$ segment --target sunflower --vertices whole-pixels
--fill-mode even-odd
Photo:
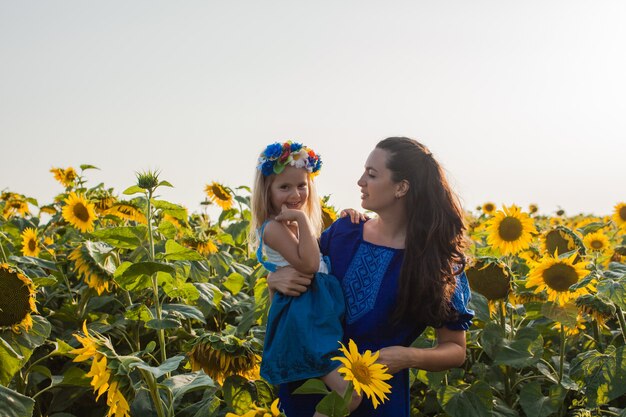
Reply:
[[[193,346],[188,354],[192,371],[197,371],[201,369],[209,376],[213,379],[221,383],[230,375],[240,375],[249,379],[259,379],[259,367],[260,357],[252,348],[252,343],[248,340],[242,340],[233,335],[228,335],[211,332],[203,335],[198,338],[193,342]]]
[[[74,168],[70,167],[65,169],[61,168],[53,168],[49,171],[54,174],[54,178],[65,187],[69,187],[73,185],[74,182],[77,177],[77,174]]]
[[[546,253],[552,254],[556,251],[558,255],[574,250],[576,247],[574,240],[570,235],[560,228],[555,228],[545,232],[542,237],[542,250]]]
[[[529,207],[529,212],[530,214],[534,214],[538,212],[538,206],[535,204],[530,204]]]
[[[608,237],[601,231],[597,231],[593,233],[588,233],[583,239],[584,245],[590,250],[597,253],[606,251],[610,245]]]
[[[89,287],[95,289],[99,296],[104,292],[110,292],[113,285],[113,281],[111,277],[111,272],[114,267],[109,263],[105,265],[110,266],[109,270],[103,269],[94,259],[90,251],[91,247],[94,243],[88,241],[72,251],[67,259],[74,261],[75,265],[74,269],[78,275],[82,277]],[[98,245],[105,245],[101,243]],[[103,252],[99,250],[100,254]]]
[[[338,372],[344,375],[344,379],[353,383],[356,393],[360,396],[362,390],[372,401],[373,407],[377,409],[377,406],[388,398],[385,394],[390,393],[391,386],[384,381],[392,378],[392,375],[387,373],[387,367],[376,362],[379,356],[379,352],[372,354],[370,350],[365,351],[361,356],[354,341],[350,339],[348,344],[349,350],[342,344],[339,350],[345,355],[331,358],[334,360],[340,361],[344,366],[338,369]]]
[[[0,328],[10,328],[16,333],[23,329],[27,331],[31,329],[33,324],[31,314],[37,312],[35,302],[35,288],[33,283],[28,277],[14,269],[5,263],[0,263],[0,296]]]
[[[466,271],[468,280],[472,289],[486,297],[488,301],[493,301],[506,298],[510,290],[510,272],[504,264],[500,263],[480,260],[474,265]]]
[[[120,387],[122,381],[117,375],[113,375],[109,367],[107,352],[109,348],[105,339],[100,336],[92,336],[89,332],[86,326],[86,322],[83,322],[83,331],[84,337],[74,333],[74,337],[81,343],[82,347],[73,349],[69,353],[77,356],[72,360],[75,362],[83,362],[92,360],[90,371],[85,375],[91,378],[90,384],[97,395],[96,402],[102,394],[107,393],[107,403],[109,410],[106,417],[130,417],[130,410],[128,402],[122,393]],[[115,358],[115,352],[111,352]]]
[[[581,296],[576,299],[576,304],[578,308],[597,322],[599,326],[607,328],[606,321],[609,320],[615,316],[616,308],[614,304],[605,302],[603,299],[594,295],[587,294]]]
[[[18,214],[24,217],[30,213],[28,203],[23,196],[11,193],[12,195],[6,202],[3,212],[3,216],[7,217]]]
[[[337,218],[337,214],[333,206],[329,205],[326,199],[321,199],[322,221],[323,225],[323,229],[328,228]]]
[[[612,218],[617,225],[621,228],[626,228],[626,203],[620,202],[614,208],[614,212]]]
[[[112,215],[125,220],[134,221],[143,224],[147,224],[146,216],[142,213],[140,208],[133,204],[126,201],[122,201],[113,204],[110,208],[103,212],[103,214],[108,215]]]
[[[532,240],[532,233],[537,233],[532,220],[526,213],[521,212],[517,206],[513,205],[510,208],[503,207],[503,211],[497,211],[494,217],[488,223],[487,230],[489,234],[487,238],[488,243],[498,249],[505,255],[510,254],[514,254],[529,247]]]
[[[66,204],[62,210],[62,215],[64,219],[74,227],[84,233],[88,231],[92,231],[94,228],[94,223],[96,216],[93,203],[89,202],[84,196],[72,192],[64,201]]]
[[[233,196],[230,190],[217,182],[213,182],[205,186],[205,191],[210,201],[214,202],[224,210],[227,210],[231,208],[233,203]]]
[[[251,405],[252,409],[240,415],[233,413],[227,413],[225,417],[276,417],[283,416],[278,407],[279,398],[274,400],[269,409],[266,407],[260,407],[254,404]]]
[[[22,255],[27,256],[37,257],[41,249],[37,237],[37,233],[36,229],[32,228],[25,228],[21,235],[22,239]]]
[[[545,290],[548,296],[548,300],[555,302],[562,306],[571,300],[595,290],[595,285],[591,283],[584,287],[571,291],[570,287],[587,275],[587,262],[574,262],[579,255],[575,252],[568,258],[562,258],[561,260],[555,252],[554,256],[548,255],[544,256],[541,260],[533,265],[529,273],[526,285],[529,287],[536,287],[534,291],[539,293]]]
[[[490,202],[486,202],[481,207],[483,212],[488,215],[493,215],[496,210],[496,206],[494,203]]]
[[[40,216],[42,212],[50,215],[54,215],[58,212],[57,211],[54,205],[46,205],[41,207],[40,208]]]
[[[563,326],[563,331],[567,337],[572,337],[584,332],[587,328],[583,319],[583,315],[579,313],[577,316],[575,325],[569,325],[564,323],[556,322],[551,328],[555,330],[560,330],[561,323]]]

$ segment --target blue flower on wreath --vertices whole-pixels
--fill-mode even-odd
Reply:
[[[268,145],[264,152],[263,151],[263,156],[268,159],[276,159],[280,157],[283,149],[281,144],[279,143],[274,143],[269,145]]]
[[[264,176],[268,176],[274,173],[274,165],[275,161],[266,160],[261,166],[261,171]]]
[[[292,143],[290,146],[291,153],[292,152],[296,152],[301,150],[303,146],[302,144],[298,143]]]

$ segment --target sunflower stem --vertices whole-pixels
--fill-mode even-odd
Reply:
[[[595,343],[597,348],[600,353],[604,353],[604,350],[601,337],[602,337],[601,331],[600,330],[598,321],[595,319],[593,320],[592,331],[593,329]]]
[[[155,252],[152,225],[152,206],[151,201],[153,193],[152,189],[148,189],[147,214],[148,231],[150,255],[150,260],[154,262],[155,256]],[[151,278],[154,297],[155,310],[158,322],[161,323],[162,315],[158,284],[157,275],[153,274]],[[162,363],[166,361],[167,357],[165,340],[164,329],[160,328],[157,331],[161,354]]]
[[[560,347],[559,370],[559,376],[558,380],[559,384],[560,384],[563,378],[564,370],[565,344],[565,333],[564,326],[561,322],[560,325]]]
[[[626,342],[626,323],[622,309],[618,306],[616,306],[616,312],[620,326],[621,332],[625,342]]]
[[[3,263],[8,263],[8,259],[4,250],[3,244],[0,241],[0,250],[2,255],[2,259]]]
[[[140,372],[144,380],[148,386],[149,392],[155,406],[156,411],[158,417],[167,417],[163,409],[163,406],[156,381],[153,375],[148,371],[140,369]]]

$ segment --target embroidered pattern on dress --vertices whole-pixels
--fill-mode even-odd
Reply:
[[[346,302],[346,319],[349,324],[353,323],[367,313],[374,307],[381,283],[389,265],[395,253],[393,249],[381,247],[365,244],[361,244],[352,260],[342,281],[342,285]]]

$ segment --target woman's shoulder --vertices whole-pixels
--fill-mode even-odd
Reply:
[[[360,222],[356,224],[351,222],[349,216],[346,216],[337,220],[322,233],[321,240],[321,244],[323,251],[332,243],[333,245],[337,244],[341,244],[341,242],[348,241],[355,242],[361,239],[362,235],[362,230],[364,222]]]

